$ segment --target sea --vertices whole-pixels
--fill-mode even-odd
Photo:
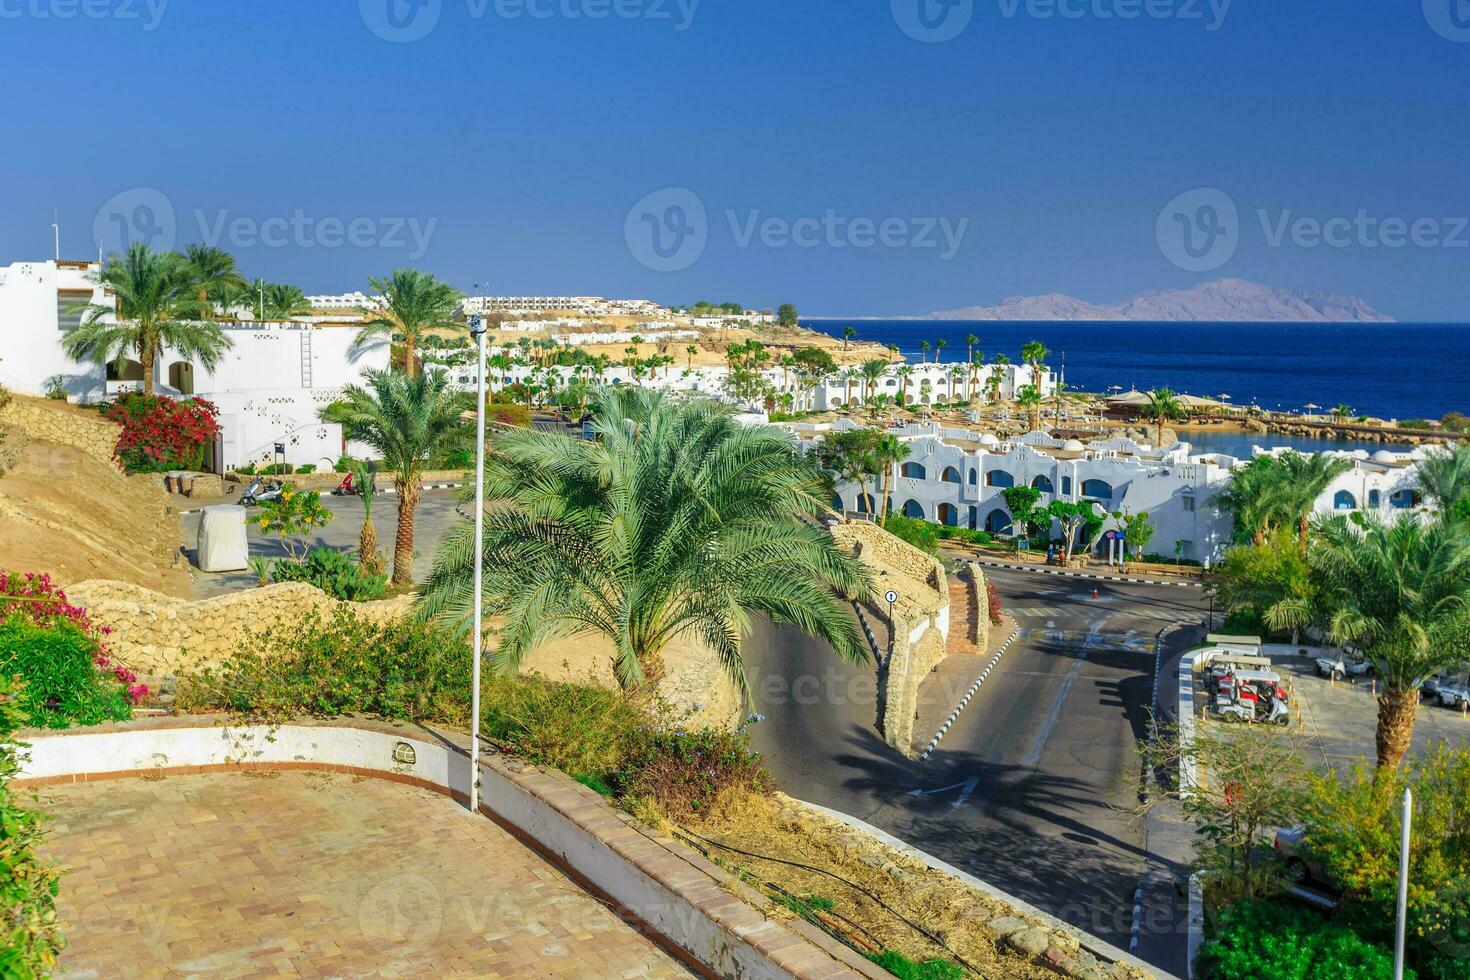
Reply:
[[[1019,363],[1021,346],[1038,339],[1050,349],[1049,366],[1064,370],[1069,388],[1093,392],[1168,387],[1178,392],[1228,400],[1234,405],[1256,405],[1272,411],[1312,411],[1311,404],[1327,409],[1344,402],[1358,412],[1384,418],[1439,418],[1449,411],[1470,412],[1470,324],[1325,324],[1091,321],[1035,322],[803,318],[804,326],[838,337],[851,325],[859,340],[896,345],[908,359],[918,362],[921,342],[947,341],[942,360],[964,362],[967,358],[966,335],[975,334],[987,361],[1002,353]],[[1249,444],[1293,445],[1289,437],[1190,431],[1188,439],[1200,449],[1248,456]],[[1305,439],[1301,448],[1383,448],[1378,445],[1339,440]]]

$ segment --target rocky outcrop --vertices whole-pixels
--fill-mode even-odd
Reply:
[[[93,621],[112,630],[107,640],[118,658],[138,672],[158,676],[218,663],[237,651],[249,636],[279,621],[295,621],[312,612],[326,616],[345,605],[361,617],[382,621],[405,615],[411,603],[411,597],[365,603],[342,603],[307,583],[283,583],[198,601],[181,600],[125,582],[96,580],[79,583],[67,590],[69,600],[87,610]]]

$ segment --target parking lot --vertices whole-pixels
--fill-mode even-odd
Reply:
[[[1377,712],[1373,679],[1365,677],[1334,682],[1318,675],[1314,659],[1289,656],[1272,656],[1272,665],[1292,694],[1292,726],[1306,734],[1325,767],[1344,767],[1360,761],[1372,762],[1375,757],[1375,736]],[[1459,711],[1443,707],[1432,700],[1421,706],[1413,734],[1412,752],[1422,752],[1436,742],[1447,741],[1457,743],[1470,741],[1470,721]],[[1204,703],[1205,698],[1197,698],[1197,703]]]
[[[435,552],[444,535],[464,518],[457,512],[459,490],[425,490],[415,513],[415,552],[413,571],[415,581],[423,581],[431,570]],[[354,549],[364,520],[363,502],[357,497],[336,497],[323,493],[322,502],[336,516],[333,521],[307,538],[308,546],[324,546],[336,549]],[[193,568],[196,598],[205,598],[257,587],[256,577],[249,571],[206,573],[196,567]],[[372,503],[372,516],[377,532],[379,551],[391,562],[397,525],[397,498],[392,495],[377,495]],[[246,529],[251,556],[283,557],[287,552],[275,534],[261,534],[252,524]],[[182,546],[191,563],[195,563],[199,520],[196,512],[181,517]],[[191,509],[199,509],[214,503],[234,504],[234,497],[216,501],[190,502]]]

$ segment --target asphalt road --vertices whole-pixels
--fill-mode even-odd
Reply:
[[[884,745],[876,730],[876,696],[872,668],[840,664],[824,644],[791,629],[762,624],[745,646],[762,723],[753,728],[754,742],[785,792],[861,818],[1111,943],[1128,948],[1135,892],[1145,867],[1143,822],[1135,818],[1138,740],[1145,736],[1153,688],[1155,635],[1167,624],[1203,618],[1200,590],[1172,586],[1125,585],[994,569],[992,577],[1022,629],[1017,640],[926,764],[907,759]]]

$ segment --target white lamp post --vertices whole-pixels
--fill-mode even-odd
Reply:
[[[483,639],[482,628],[483,502],[483,488],[486,428],[485,409],[486,332],[483,318],[477,314],[470,318],[470,332],[477,345],[477,424],[474,534],[473,623],[472,720],[470,806],[471,813],[478,813],[480,798],[479,746],[481,667]]]
[[[1412,815],[1412,794],[1410,789],[1406,788],[1404,793],[1402,814],[1401,843],[1394,965],[1394,980],[1402,980],[1404,968],[1404,951],[1405,941],[1410,849],[1410,835]]]

